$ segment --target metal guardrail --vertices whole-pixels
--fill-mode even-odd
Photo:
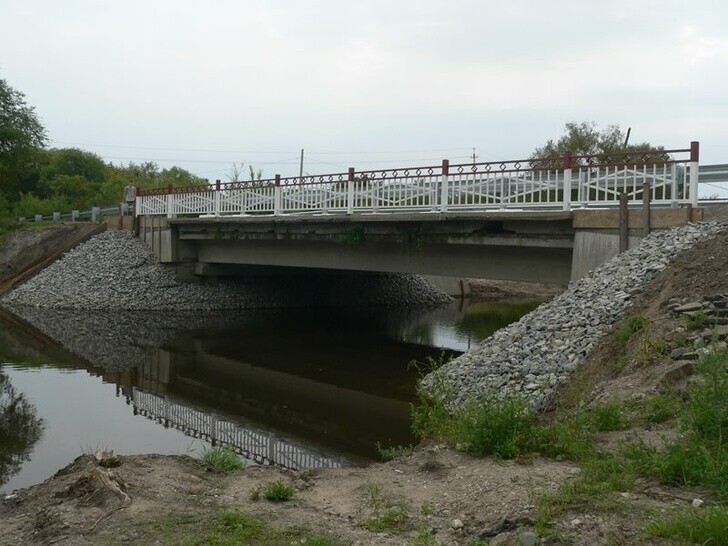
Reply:
[[[125,203],[120,205],[111,205],[103,207],[94,207],[84,210],[75,210],[68,212],[56,212],[44,215],[40,214],[29,217],[18,217],[18,222],[32,221],[36,222],[47,221],[55,221],[68,220],[72,221],[89,219],[94,222],[104,215],[118,214],[121,209],[125,213],[130,212],[126,207]]]
[[[714,164],[710,165],[699,165],[699,182],[708,184],[715,183],[728,183],[728,164]]]

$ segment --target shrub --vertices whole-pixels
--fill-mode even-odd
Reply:
[[[501,400],[486,398],[465,408],[459,422],[459,429],[460,442],[467,451],[480,456],[493,455],[506,459],[513,458],[530,450],[529,446],[536,423],[536,415],[521,396],[511,395]]]

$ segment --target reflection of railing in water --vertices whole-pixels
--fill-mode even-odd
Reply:
[[[209,440],[213,445],[218,444],[229,445],[238,453],[261,464],[274,464],[293,469],[332,467],[341,467],[341,462],[309,451],[305,449],[280,440],[271,433],[264,433],[248,429],[221,418],[213,413],[207,413],[172,401],[168,398],[134,388],[132,396],[135,412],[153,420],[158,420],[166,426],[175,428],[192,437]]]

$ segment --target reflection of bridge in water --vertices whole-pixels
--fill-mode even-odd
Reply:
[[[246,458],[261,464],[273,464],[296,470],[308,468],[341,467],[343,461],[325,456],[277,438],[273,433],[260,431],[244,427],[220,417],[216,414],[202,411],[173,401],[167,396],[162,396],[140,390],[135,387],[132,391],[132,398],[135,414],[139,414],[180,431],[187,435],[209,441],[214,445],[219,444],[229,446]]]

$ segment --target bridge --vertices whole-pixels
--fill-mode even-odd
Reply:
[[[693,141],[687,148],[653,152],[618,152],[608,155],[579,156],[567,152],[563,157],[460,164],[444,160],[438,165],[358,171],[352,168],[340,173],[239,182],[207,184],[200,187],[170,187],[140,192],[136,202],[137,230],[164,262],[186,264],[197,275],[233,274],[237,266],[253,266],[383,272],[398,272],[563,283],[588,271],[652,229],[667,228],[698,220],[699,144]]]

